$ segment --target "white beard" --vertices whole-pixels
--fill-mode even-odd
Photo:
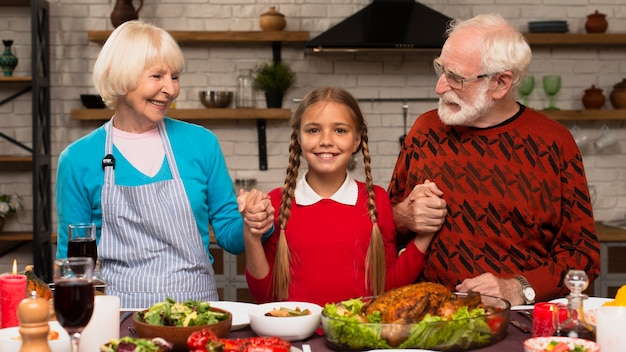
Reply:
[[[494,106],[495,102],[491,100],[488,100],[487,94],[486,94],[489,88],[489,80],[487,80],[478,87],[477,97],[473,104],[464,101],[460,99],[454,90],[449,91],[440,96],[438,107],[438,114],[442,122],[447,125],[458,125],[467,126],[481,117],[484,113],[488,111]],[[460,109],[458,112],[453,112],[451,108],[446,103],[452,103],[458,105]]]

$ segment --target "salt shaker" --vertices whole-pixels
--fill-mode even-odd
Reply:
[[[48,321],[49,317],[49,305],[48,301],[42,298],[38,297],[36,291],[32,291],[30,296],[24,299],[19,303],[18,308],[19,331],[21,336],[22,342],[20,352],[51,352],[48,342],[48,335],[50,328]]]

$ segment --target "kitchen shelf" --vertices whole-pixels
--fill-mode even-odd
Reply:
[[[30,170],[32,182],[32,232],[0,232],[0,240],[33,241],[33,262],[36,275],[45,281],[52,281],[51,214],[52,210],[51,201],[51,180],[52,170],[51,166],[50,123],[50,64],[49,45],[50,41],[49,20],[49,5],[47,0],[0,0],[0,6],[30,7],[29,11],[31,42],[31,76],[0,77],[0,87],[17,88],[14,92],[0,101],[1,106],[28,92],[31,94],[31,124],[32,134],[31,147],[0,131],[0,137],[17,146],[29,152],[29,156],[0,156],[0,168],[4,171],[21,171]],[[8,113],[10,117],[15,114]]]
[[[599,110],[541,110],[539,111],[552,119],[559,121],[569,121],[592,120],[626,120],[626,109],[601,109]]]
[[[308,31],[168,31],[181,45],[184,44],[192,46],[197,45],[213,44],[244,45],[280,42],[286,44],[302,44],[309,40],[310,35]],[[104,43],[111,33],[111,31],[88,31],[87,36],[89,41],[101,44]]]
[[[524,35],[531,46],[549,46],[553,47],[558,46],[609,46],[613,47],[618,46],[626,46],[626,34],[620,33],[598,33],[586,34],[564,33],[524,33]]]
[[[231,108],[226,108],[222,109],[170,109],[167,116],[182,120],[237,120],[248,119],[283,120],[291,118],[291,109],[261,109],[239,108],[235,109]],[[75,109],[71,111],[71,118],[75,120],[108,120],[112,115],[113,111],[110,109]]]

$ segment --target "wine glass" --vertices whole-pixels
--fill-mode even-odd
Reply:
[[[548,96],[549,100],[549,106],[544,110],[559,110],[554,103],[554,98],[556,94],[560,91],[561,85],[561,76],[557,75],[548,75],[543,77],[543,87],[545,92]]]
[[[519,94],[522,96],[523,100],[523,104],[528,107],[528,98],[532,91],[533,91],[535,84],[535,77],[531,75],[526,75],[528,76],[523,77],[519,86],[518,89]]]
[[[96,235],[96,228],[94,223],[77,223],[68,225],[68,248],[67,257],[91,257],[95,266],[98,255],[97,256]]]
[[[94,264],[92,258],[88,257],[72,257],[64,259],[57,259],[54,263],[54,282],[55,286],[54,299],[54,307],[58,322],[63,326],[70,336],[72,352],[78,352],[81,333],[90,320],[94,309],[94,290],[92,282]]]

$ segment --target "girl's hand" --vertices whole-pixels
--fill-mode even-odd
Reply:
[[[244,222],[249,226],[251,234],[260,236],[269,231],[273,223],[274,217],[274,210],[269,196],[258,190],[254,189],[248,192],[243,191],[243,189],[239,191],[238,204],[243,210],[241,212]]]

